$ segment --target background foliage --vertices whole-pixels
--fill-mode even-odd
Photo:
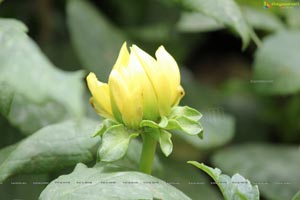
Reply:
[[[0,3],[0,112],[0,199],[26,198],[37,199],[42,191],[40,199],[53,199],[55,193],[57,199],[75,198],[72,193],[65,193],[63,197],[59,191],[77,190],[80,198],[90,194],[90,200],[97,187],[82,191],[78,185],[68,185],[58,188],[53,181],[84,180],[88,176],[99,182],[113,176],[117,180],[139,179],[145,181],[166,181],[175,187],[168,185],[163,190],[155,185],[136,187],[137,194],[126,193],[130,199],[142,194],[147,198],[162,197],[172,199],[172,195],[186,199],[220,199],[221,194],[215,186],[210,184],[211,178],[185,162],[189,160],[196,160],[221,169],[223,173],[242,180],[246,178],[259,188],[261,199],[298,199],[300,187],[299,177],[300,107],[300,16],[299,8],[263,8],[263,1],[225,0],[210,1],[196,0],[150,0],[102,1],[74,0],[64,1],[52,0],[26,1],[8,0]],[[154,174],[159,179],[134,172],[119,172],[136,170],[141,148],[139,141],[133,141],[125,158],[113,164],[99,163],[95,165],[97,148],[101,142],[99,138],[90,138],[101,121],[100,117],[95,115],[88,103],[89,94],[83,77],[90,71],[95,72],[101,81],[105,82],[122,44],[126,40],[130,44],[134,43],[153,55],[156,48],[162,44],[177,60],[181,68],[182,80],[186,93],[181,105],[188,105],[197,108],[203,115],[202,123],[204,128],[203,140],[173,132],[174,152],[169,158],[165,158],[159,150],[155,161]],[[207,172],[219,174],[218,169],[207,168],[201,164],[200,168]],[[122,195],[125,189],[116,188]],[[98,171],[104,172],[100,175],[94,175]],[[109,191],[106,198],[111,198]],[[233,186],[234,191],[240,191]]]

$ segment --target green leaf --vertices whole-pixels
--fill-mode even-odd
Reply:
[[[172,135],[168,131],[162,130],[160,130],[160,135],[159,139],[160,147],[165,156],[169,156],[171,153],[173,149],[173,144],[171,140]]]
[[[199,121],[201,119],[202,115],[200,112],[195,109],[192,108],[187,106],[175,106],[177,107],[173,107],[170,114],[169,118],[175,118],[180,116],[184,116],[194,121]]]
[[[246,19],[251,26],[256,29],[264,30],[269,31],[277,31],[282,30],[286,27],[285,26],[281,20],[273,13],[267,11],[263,11],[260,9],[255,9],[248,6],[249,7],[244,6],[246,7],[242,7],[242,10]]]
[[[50,172],[74,165],[79,162],[88,162],[94,159],[94,149],[99,143],[99,138],[90,138],[96,125],[95,121],[87,120],[83,120],[80,124],[70,121],[63,122],[58,124],[50,125],[40,130],[18,143],[17,146],[9,147],[0,151],[0,158],[2,157],[0,165],[0,183],[11,176],[19,174],[41,173]]]
[[[221,170],[217,168],[214,169],[205,165],[202,162],[201,164],[195,161],[188,161],[189,164],[191,164],[207,173],[214,181],[218,186],[222,193],[225,200],[259,200],[259,194],[258,187],[256,186],[252,186],[249,180],[246,179],[242,176],[238,174],[233,175],[231,179],[228,175],[221,174]]]
[[[129,144],[132,138],[136,137],[140,134],[134,133],[126,128],[124,125],[120,124],[111,127],[106,130],[102,137],[102,143],[98,151],[98,155],[99,155],[101,161],[108,162],[110,162],[115,161],[120,159],[126,154],[128,147]]]
[[[287,199],[291,199],[295,193],[299,190],[300,180],[299,167],[300,165],[299,146],[286,146],[275,144],[274,145],[268,144],[246,144],[244,145],[239,145],[224,149],[216,153],[213,157],[213,163],[221,168],[228,173],[239,173],[248,178],[253,182],[259,185],[261,194],[268,199],[278,200]]]
[[[90,71],[95,72],[100,80],[104,81],[107,80],[109,74],[116,59],[122,44],[126,40],[119,30],[114,27],[94,6],[87,1],[83,0],[77,0],[75,1],[69,0],[67,6],[68,25],[71,35],[72,42],[78,54],[81,61],[82,61],[83,67]]]
[[[83,89],[82,76],[83,78],[83,72],[65,72],[54,67],[50,61],[44,56],[38,47],[26,34],[27,28],[21,22],[10,19],[0,19],[0,82],[5,82],[15,93],[23,96],[32,102],[41,104],[49,100],[62,104],[69,112],[73,116],[80,117],[83,113],[82,101]],[[60,83],[59,87],[56,85]]]
[[[214,31],[225,28],[224,27],[224,25],[213,18],[208,16],[201,13],[197,13],[183,12],[177,24],[177,29],[182,32],[203,32]]]
[[[118,199],[122,200],[133,199],[153,199],[176,200],[185,200],[190,198],[183,194],[183,193],[172,186],[159,179],[149,175],[138,172],[103,172],[103,170],[96,168],[88,168],[84,165],[80,163],[71,174],[61,176],[50,183],[40,195],[40,200],[63,200],[68,199],[77,200],[81,199],[98,200],[99,198],[104,199]],[[62,182],[68,182],[68,184],[56,184]]]
[[[20,95],[16,94],[13,99],[11,104],[11,108],[8,116],[7,117],[9,121],[13,126],[18,127],[18,129],[22,131],[22,134],[29,135],[33,133],[43,127],[50,124],[58,123],[67,119],[70,117],[65,108],[60,104],[56,102],[50,101],[45,102],[41,104],[37,104],[28,100]]]
[[[295,93],[300,91],[300,72],[299,68],[300,58],[299,54],[300,50],[300,31],[284,31],[270,36],[265,39],[260,49],[259,48],[255,55],[254,70],[254,80],[251,80],[251,82],[258,91],[262,93],[271,94],[278,94],[285,95]]]
[[[293,196],[292,200],[300,200],[300,191],[299,191]]]
[[[14,94],[13,90],[4,82],[0,82],[0,113],[6,116],[9,114],[10,109]]]
[[[203,135],[203,139],[200,139],[200,138],[196,136],[192,136],[184,134],[181,134],[175,131],[174,133],[177,137],[181,138],[195,148],[202,150],[205,149],[211,149],[219,147],[224,145],[230,141],[233,138],[235,129],[235,121],[233,117],[227,114],[218,113],[212,112],[213,113],[206,112],[208,113],[204,113],[204,116],[201,122],[203,126],[203,130],[205,130],[205,133]]]
[[[207,16],[215,19],[219,23],[227,27],[231,28],[241,36],[243,44],[243,49],[245,49],[249,43],[251,37],[253,37],[254,32],[248,25],[244,17],[243,16],[241,11],[237,4],[232,0],[218,0],[214,1],[198,0],[180,0],[184,7],[193,11],[199,12]]]

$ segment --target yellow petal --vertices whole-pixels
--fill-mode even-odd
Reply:
[[[126,67],[128,65],[129,59],[129,53],[127,49],[127,45],[126,42],[124,42],[121,48],[116,62],[113,68],[114,69],[118,69],[122,67]]]
[[[180,85],[180,74],[178,66],[176,62],[172,56],[167,52],[163,46],[160,46],[156,52],[156,56],[158,64],[159,65],[162,72],[165,75],[166,79],[165,81],[168,82],[170,88],[171,94],[171,100],[170,105],[174,103],[178,98],[178,88]]]
[[[88,87],[93,97],[92,98],[90,101],[90,102],[93,106],[98,114],[99,114],[107,118],[113,119],[112,111],[111,109],[110,94],[108,84],[103,83],[99,81],[94,73],[89,73],[89,75],[87,77],[87,81]]]
[[[129,79],[130,73],[124,69],[120,69],[122,70],[112,70],[112,71],[109,78],[109,85],[111,93],[113,104],[117,107],[112,109],[114,109],[118,110],[121,115],[122,119],[123,122],[128,126],[134,128],[138,128],[139,124],[142,119],[143,113],[141,97],[141,94],[138,94],[139,89],[130,90],[128,86],[130,86]],[[138,88],[138,85],[135,86]]]
[[[143,104],[143,115],[144,119],[147,119],[156,121],[160,118],[158,101],[156,92],[155,91],[155,86],[153,85],[153,81],[149,75],[146,70],[150,69],[149,68],[148,66],[152,65],[152,69],[156,69],[155,68],[156,63],[154,59],[146,53],[144,52],[134,45],[131,49],[130,59],[129,66],[130,68],[134,68],[136,78],[138,81],[137,85],[138,84],[140,85],[142,90]]]
[[[132,52],[136,54],[149,80],[154,90],[157,100],[158,106],[157,104],[159,114],[162,116],[167,114],[170,110],[171,100],[171,93],[170,89],[169,82],[165,82],[166,78],[167,78],[165,73],[163,73],[163,72],[155,59],[138,47],[134,45],[133,44],[132,51]]]

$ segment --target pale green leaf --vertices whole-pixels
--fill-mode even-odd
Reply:
[[[96,73],[99,79],[104,82],[106,81],[114,63],[117,57],[123,42],[126,41],[125,37],[121,34],[119,30],[112,25],[100,12],[100,10],[97,10],[92,4],[87,1],[83,0],[69,0],[67,6],[67,14],[68,24],[71,36],[72,42],[84,67],[88,70]]]
[[[111,127],[106,130],[102,137],[102,143],[98,151],[98,155],[99,155],[101,161],[110,162],[115,161],[121,159],[126,153],[128,148],[129,142],[130,144],[131,139],[138,136],[138,133],[134,133],[126,128],[124,125],[120,124],[119,125],[115,125]]]
[[[171,153],[173,149],[173,144],[171,140],[172,135],[168,131],[162,130],[160,130],[159,142],[160,146],[161,149],[165,156],[169,156]]]
[[[57,124],[47,126],[28,137],[12,147],[8,147],[0,151],[0,183],[9,177],[19,174],[44,173],[57,170],[74,165],[79,162],[88,162],[94,159],[94,149],[99,143],[99,138],[90,138],[96,125],[95,121],[87,120],[82,120],[81,124],[70,121],[68,121]]]
[[[285,95],[295,93],[300,91],[300,66],[299,68],[300,58],[299,54],[300,50],[300,31],[284,31],[267,37],[263,42],[262,46],[258,50],[255,55],[254,70],[254,78],[250,81],[257,90],[263,93],[268,94],[278,94]]]
[[[40,195],[40,200],[65,200],[70,199],[75,200],[90,199],[88,200],[109,199],[117,199],[121,200],[136,199],[153,199],[176,200],[184,200],[191,199],[174,187],[155,177],[139,172],[108,172],[100,168],[88,168],[84,165],[80,163],[71,174],[61,176],[50,183]],[[68,182],[68,184],[57,184],[57,182]]]
[[[244,145],[239,145],[224,149],[223,149],[213,156],[213,163],[221,168],[228,173],[239,173],[246,177],[259,186],[260,192],[262,195],[268,199],[276,200],[291,199],[295,193],[299,191],[300,181],[300,176],[299,169],[300,163],[299,146],[284,146],[276,144],[246,144]]]
[[[20,95],[15,94],[12,101],[10,111],[7,117],[9,121],[13,126],[18,127],[19,130],[22,131],[22,134],[29,135],[33,133],[43,127],[47,125],[57,123],[70,118],[70,116],[64,107],[60,104],[56,102],[52,101],[43,102],[42,104],[37,104],[28,100]]]
[[[73,116],[80,117],[83,113],[82,101],[83,89],[82,76],[83,78],[83,72],[65,72],[54,67],[50,61],[46,58],[38,47],[26,34],[27,28],[21,22],[10,19],[0,19],[0,82],[7,84],[15,93],[23,96],[32,102],[41,104],[47,101],[53,101],[62,104],[69,112]]]
[[[256,186],[252,186],[249,180],[246,179],[242,176],[238,174],[233,175],[231,179],[228,175],[222,174],[221,175],[221,170],[217,168],[214,169],[205,165],[202,162],[201,164],[195,161],[188,161],[189,164],[191,164],[207,173],[214,181],[218,186],[222,193],[225,200],[259,200],[259,194],[258,187]]]
[[[183,5],[185,7],[193,11],[199,12],[209,17],[214,18],[217,22],[222,24],[227,27],[231,28],[241,36],[243,44],[243,49],[245,49],[249,43],[251,37],[255,35],[252,29],[248,25],[240,9],[234,0],[217,0],[213,1],[199,0],[179,0]]]

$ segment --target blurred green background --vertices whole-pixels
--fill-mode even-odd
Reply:
[[[219,168],[225,173],[231,175],[239,173],[258,186],[263,199],[291,199],[300,188],[300,147],[300,7],[264,7],[264,1],[248,1],[156,0],[93,1],[75,0],[64,1],[52,0],[33,0],[29,1],[7,0],[0,4],[0,132],[0,175],[7,174],[14,177],[0,184],[0,199],[37,199],[45,184],[36,185],[31,182],[49,182],[61,174],[70,172],[76,163],[71,162],[62,167],[49,170],[37,170],[33,167],[27,169],[27,164],[11,171],[12,166],[3,165],[5,159],[12,157],[13,150],[22,140],[45,126],[71,119],[79,120],[84,117],[100,123],[100,119],[88,105],[89,94],[83,77],[90,71],[95,72],[101,81],[106,82],[123,41],[137,45],[152,55],[159,46],[163,45],[174,57],[181,68],[182,82],[186,95],[181,103],[198,109],[203,114],[204,140],[174,133],[174,152],[168,159],[161,156],[161,163],[165,171],[158,175],[161,179],[171,182],[189,196],[193,199],[221,199],[220,194],[216,187],[209,184],[209,178],[185,164],[187,160],[196,160]],[[194,181],[203,181],[208,183],[203,185],[189,184]],[[16,21],[4,18],[20,20],[24,25]],[[94,159],[82,159],[88,163]],[[27,29],[29,38],[24,34]]]

